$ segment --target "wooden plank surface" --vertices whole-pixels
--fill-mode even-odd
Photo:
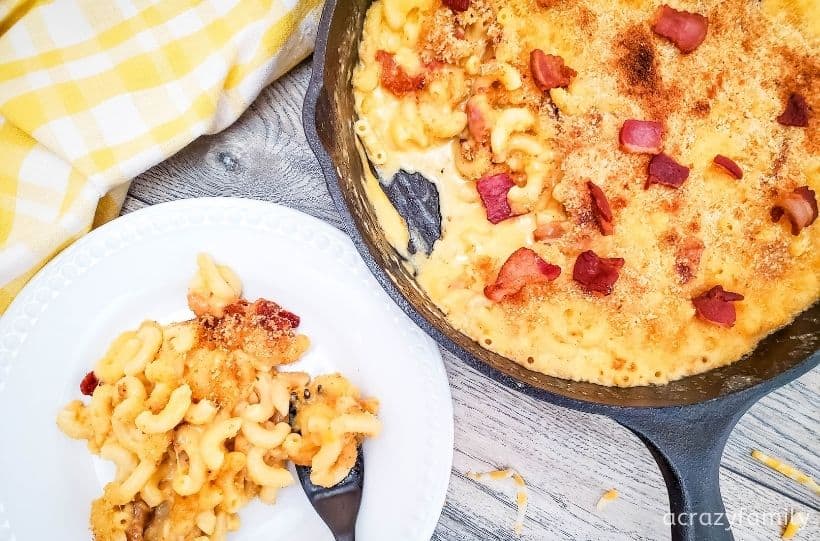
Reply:
[[[442,541],[539,540],[664,540],[670,537],[664,521],[668,500],[661,476],[651,456],[635,436],[609,419],[568,410],[528,398],[482,376],[450,354],[443,352],[453,394],[455,414],[455,456],[447,501],[433,539]],[[175,156],[141,175],[133,184],[123,212],[170,200],[203,196],[237,196],[273,201],[312,214],[338,227],[340,223],[315,158],[306,143],[301,122],[301,108],[310,67],[306,62],[268,88],[234,126],[219,135],[200,138]],[[740,422],[728,444],[721,467],[721,487],[737,540],[779,540],[779,518],[792,509],[807,512],[810,520],[797,539],[820,539],[820,500],[812,492],[751,460],[750,449],[758,448],[801,467],[810,474],[820,474],[818,434],[820,430],[820,372],[815,370],[763,399]],[[515,514],[511,487],[488,486],[467,478],[466,473],[500,466],[514,466],[529,483],[530,505],[522,536],[516,536],[511,529]],[[617,488],[621,496],[600,512],[595,510],[595,502],[606,489]]]

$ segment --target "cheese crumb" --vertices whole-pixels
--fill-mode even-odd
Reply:
[[[607,491],[601,496],[596,505],[596,510],[600,511],[609,503],[613,501],[618,498],[619,494],[617,490],[613,488]]]
[[[792,512],[781,536],[782,539],[793,539],[800,529],[800,528],[806,524],[807,520],[807,515],[802,512],[796,511]]]
[[[528,495],[526,483],[523,478],[518,472],[511,468],[480,472],[482,473],[468,471],[466,474],[468,478],[478,481],[500,481],[512,478],[516,489],[515,501],[517,506],[517,514],[516,519],[513,525],[513,530],[517,535],[521,535],[523,530],[523,524],[528,504]]]
[[[820,485],[810,476],[804,473],[793,466],[773,457],[767,455],[758,450],[753,450],[751,454],[753,458],[757,460],[772,469],[812,490],[815,494],[820,495]]]

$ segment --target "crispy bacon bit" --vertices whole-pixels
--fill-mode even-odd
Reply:
[[[408,75],[400,65],[395,60],[393,55],[380,49],[376,54],[376,59],[381,65],[381,70],[380,81],[383,87],[396,95],[402,95],[423,88],[425,83],[425,79],[423,75],[412,76]]]
[[[725,327],[732,327],[736,320],[736,311],[733,302],[743,300],[744,296],[737,293],[725,291],[721,285],[716,285],[706,292],[692,299],[697,315],[700,319]]]
[[[564,60],[559,56],[545,54],[541,49],[533,49],[530,54],[530,67],[534,82],[541,91],[547,91],[553,88],[566,87],[570,84],[571,78],[577,75],[575,71],[564,64]]]
[[[264,299],[258,299],[254,304],[254,313],[261,317],[260,323],[266,328],[273,331],[286,331],[298,327],[300,323],[300,319],[297,315],[285,310],[275,302]]]
[[[620,131],[619,136],[620,145],[623,150],[633,153],[642,153],[657,154],[661,152],[662,148],[662,142],[663,128],[660,122],[629,119],[624,122]]]
[[[259,315],[266,317],[272,317],[277,315],[281,311],[281,307],[276,303],[272,301],[265,299],[258,299],[255,303],[254,312]]]
[[[462,12],[467,10],[470,6],[470,0],[443,0],[443,4],[450,8],[452,10],[458,12]]]
[[[808,127],[808,120],[809,112],[808,105],[805,99],[802,95],[793,92],[789,95],[784,112],[777,118],[777,122],[785,126],[804,127]]]
[[[807,186],[802,186],[781,197],[771,211],[771,217],[774,222],[778,222],[784,214],[788,217],[791,222],[791,231],[793,235],[798,235],[803,228],[812,224],[818,218],[818,205],[815,192]]]
[[[679,164],[673,159],[665,154],[661,153],[653,157],[649,163],[648,172],[648,178],[645,187],[646,188],[653,184],[660,184],[675,188],[679,188],[688,177],[689,172],[689,168]]]
[[[486,286],[484,290],[485,296],[494,301],[498,302],[509,296],[517,293],[525,286],[530,284],[551,282],[559,276],[561,271],[560,267],[546,262],[531,249],[523,247],[511,254],[502,266],[494,283]]]
[[[713,160],[713,162],[721,167],[727,171],[733,178],[737,179],[741,179],[743,175],[742,169],[738,165],[738,164],[731,159],[725,156],[717,154]]]
[[[297,315],[291,312],[286,310],[282,310],[279,314],[279,316],[285,319],[290,323],[292,328],[297,328],[300,324],[300,316]]]
[[[705,39],[708,27],[708,21],[706,17],[696,13],[675,10],[667,5],[663,5],[658,8],[652,20],[652,30],[657,34],[668,39],[683,53],[689,53],[695,50]]]
[[[613,224],[613,216],[611,208],[604,192],[595,184],[591,181],[587,181],[587,186],[590,194],[592,211],[600,228],[602,235],[606,236],[612,234],[614,229]]]
[[[565,232],[562,223],[557,221],[552,221],[537,226],[533,232],[534,240],[539,241],[550,240],[560,238]]]
[[[505,173],[500,173],[493,175],[484,177],[478,180],[476,184],[476,188],[485,207],[487,218],[491,223],[496,224],[508,218],[512,217],[512,211],[507,198],[508,191],[515,185],[509,174]]]
[[[619,271],[624,265],[624,258],[601,258],[591,250],[580,253],[576,261],[573,270],[573,279],[577,282],[586,290],[590,292],[597,292],[608,296],[612,291],[613,287],[619,276]]]
[[[490,130],[485,113],[487,108],[486,98],[477,96],[473,96],[467,101],[466,108],[466,112],[468,120],[468,130],[471,136],[479,143],[486,143],[489,138]]]
[[[92,370],[85,375],[80,384],[80,390],[83,395],[91,396],[96,388],[99,384],[99,381]]]
[[[685,241],[676,254],[675,269],[680,279],[680,283],[687,283],[696,275],[700,262],[704,246],[701,240],[694,237],[690,237]]]

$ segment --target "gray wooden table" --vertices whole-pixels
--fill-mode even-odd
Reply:
[[[455,419],[455,456],[447,499],[433,539],[473,541],[517,539],[538,540],[608,540],[613,539],[668,540],[669,528],[663,523],[669,500],[660,474],[649,452],[632,434],[609,419],[564,409],[525,397],[482,376],[446,351],[442,351],[453,392]],[[123,212],[174,199],[203,196],[237,196],[271,201],[301,210],[337,226],[341,223],[326,189],[318,165],[305,140],[300,113],[311,67],[305,62],[281,80],[268,87],[235,125],[219,135],[201,138],[170,159],[141,175],[132,186]],[[793,509],[808,513],[809,521],[797,539],[820,540],[820,499],[807,489],[754,462],[749,453],[755,447],[798,466],[810,474],[820,474],[818,433],[820,429],[820,371],[816,370],[762,400],[749,411],[735,430],[724,454],[721,471],[721,485],[728,512],[735,514],[734,529],[737,540],[779,540],[781,528],[777,519]],[[512,532],[515,509],[510,489],[488,487],[466,477],[465,472],[491,469],[502,465],[517,468],[529,485],[530,505],[521,538]],[[600,512],[594,506],[603,491],[616,487],[621,496]]]

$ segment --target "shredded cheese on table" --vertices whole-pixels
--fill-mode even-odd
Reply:
[[[810,489],[816,494],[820,496],[820,485],[810,476],[804,473],[793,466],[773,457],[767,455],[758,450],[753,450],[751,454],[753,458],[772,469]]]
[[[609,503],[613,501],[618,498],[619,494],[617,490],[613,488],[607,491],[601,496],[596,505],[596,510],[600,511]]]
[[[508,479],[513,479],[516,490],[515,500],[518,508],[516,519],[513,525],[513,530],[517,535],[521,535],[523,530],[523,525],[528,503],[528,495],[526,483],[521,475],[513,469],[508,468],[479,473],[468,471],[466,474],[468,478],[478,481],[500,481]]]
[[[782,539],[793,539],[800,529],[807,521],[807,514],[797,511],[791,514],[781,536]]]

